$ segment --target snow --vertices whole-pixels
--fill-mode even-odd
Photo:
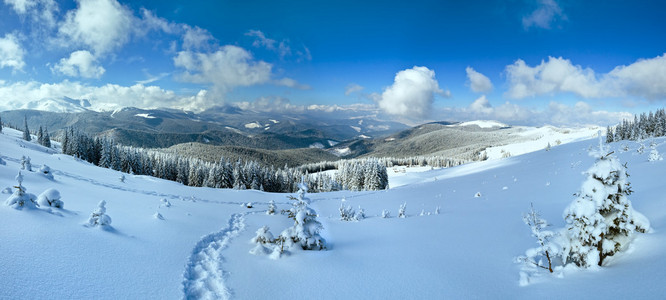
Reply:
[[[360,133],[361,132],[361,128],[356,126],[350,126],[354,131],[355,129],[355,131]]]
[[[531,203],[554,228],[564,228],[563,212],[585,180],[583,173],[595,162],[587,151],[597,140],[583,140],[587,135],[544,151],[512,156],[445,169],[406,169],[404,173],[389,171],[391,189],[384,191],[350,192],[345,191],[307,195],[323,227],[320,235],[328,242],[324,251],[296,251],[277,257],[249,254],[255,245],[249,242],[263,225],[279,231],[294,225],[294,221],[278,212],[291,206],[286,194],[189,187],[155,178],[125,174],[126,182],[119,182],[119,172],[100,168],[20,139],[22,133],[5,127],[0,138],[0,157],[7,163],[0,166],[0,190],[10,189],[13,194],[22,155],[31,157],[35,171],[47,163],[55,179],[49,180],[37,172],[22,171],[23,185],[30,193],[39,194],[51,188],[57,190],[66,204],[64,209],[39,207],[35,209],[17,210],[0,203],[0,279],[3,283],[2,299],[176,299],[181,298],[300,299],[451,299],[492,298],[499,299],[579,298],[585,295],[601,298],[655,299],[666,294],[663,279],[666,273],[666,195],[662,179],[666,176],[666,161],[648,161],[648,152],[637,154],[638,143],[624,141],[610,145],[622,163],[627,162],[633,193],[627,197],[643,216],[634,216],[636,222],[649,224],[653,232],[638,235],[626,252],[608,258],[605,267],[590,270],[567,267],[537,277],[522,275],[520,265],[513,263],[515,258],[534,246],[534,239],[522,220]],[[88,218],[102,200],[113,223],[105,229],[84,227]],[[344,197],[346,206],[363,207],[367,218],[354,222],[340,221],[339,207]],[[277,207],[275,216],[265,214],[271,199]],[[658,152],[666,151],[666,138],[657,138]],[[406,202],[405,218],[396,218],[400,206]],[[630,151],[618,151],[622,144],[628,145]],[[383,211],[394,213],[392,217],[382,218]],[[158,212],[164,220],[154,218]],[[242,204],[253,203],[252,209]]]
[[[475,125],[481,128],[500,128],[511,127],[508,125],[497,121],[487,120],[475,120],[477,121],[473,121],[463,122],[452,126],[470,126]]]
[[[141,113],[143,114],[135,114],[136,117],[139,117],[149,119],[155,119],[156,117],[149,115],[151,114],[145,113]]]
[[[262,125],[257,122],[252,122],[254,123],[249,123],[244,125],[245,128],[252,129],[264,127]]]
[[[603,127],[592,126],[571,129],[558,128],[551,126],[544,126],[542,127],[515,127],[522,130],[516,134],[520,136],[530,138],[530,141],[520,142],[502,146],[488,147],[485,151],[489,159],[499,159],[505,157],[506,155],[515,156],[546,149],[548,145],[555,147],[564,144],[595,138],[600,130],[606,131]]]

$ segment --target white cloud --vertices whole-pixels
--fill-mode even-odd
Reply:
[[[551,29],[552,25],[560,20],[566,20],[567,18],[558,4],[555,0],[538,0],[537,8],[532,13],[527,16],[523,17],[522,22],[524,29],[527,30],[531,27],[537,27],[545,29]]]
[[[469,85],[472,91],[482,93],[486,92],[490,92],[493,88],[493,86],[489,78],[470,67],[466,68],[467,77],[469,81]]]
[[[16,35],[12,34],[7,34],[2,38],[0,38],[0,68],[10,67],[14,71],[18,71],[23,69],[25,65],[24,59],[25,53],[24,49],[22,48]]]
[[[59,83],[41,83],[36,81],[8,83],[0,83],[0,96],[3,100],[0,104],[0,110],[14,109],[32,101],[55,97],[67,97],[75,99],[89,99],[93,110],[111,110],[123,107],[156,108],[166,107],[179,108],[196,111],[203,109],[205,104],[209,103],[207,92],[203,90],[194,95],[179,95],[170,90],[165,90],[156,86],[147,86],[140,84],[129,86],[124,86],[113,84],[108,84],[101,86],[93,86],[66,80]]]
[[[93,50],[96,56],[102,55],[110,52],[122,46],[128,42],[133,29],[133,25],[136,23],[132,12],[126,7],[122,5],[115,0],[79,0],[77,9],[70,11],[66,14],[64,22],[60,26],[59,33],[61,37],[60,43],[67,47],[72,46],[70,43],[86,46]]]
[[[604,85],[621,90],[614,93],[642,97],[649,100],[666,99],[666,54],[649,59],[641,59],[628,66],[619,66],[615,68],[608,74],[604,80],[610,82]]]
[[[48,28],[53,28],[56,23],[55,15],[58,10],[58,4],[53,0],[4,0],[4,2],[12,8],[18,15],[23,16],[30,15],[33,21],[41,26]]]
[[[255,47],[264,47],[271,50],[275,50],[276,49],[275,45],[277,42],[273,39],[267,38],[263,32],[259,30],[250,30],[244,34],[247,36],[254,37],[255,39],[252,45]]]
[[[643,59],[627,66],[617,66],[610,73],[598,75],[591,69],[572,64],[570,60],[550,57],[536,66],[532,67],[527,65],[524,61],[519,59],[513,64],[506,67],[506,71],[509,88],[505,95],[517,99],[549,94],[566,93],[572,93],[584,98],[621,97],[640,97],[650,100],[666,99],[666,72],[666,54],[650,59]]]
[[[8,5],[12,7],[17,14],[22,15],[27,14],[28,10],[36,6],[37,2],[38,1],[32,0],[4,0],[4,2]]]
[[[223,94],[239,86],[248,86],[265,83],[270,80],[272,72],[272,65],[263,61],[254,60],[251,54],[242,48],[230,45],[226,45],[211,53],[205,53],[189,51],[181,51],[174,59],[175,66],[185,70],[180,76],[183,81],[202,84],[212,84],[216,91]]]
[[[393,85],[386,88],[382,94],[378,104],[381,109],[387,113],[412,118],[421,118],[425,117],[430,113],[434,99],[435,94],[450,94],[440,89],[439,85],[435,77],[435,72],[425,67],[416,67],[400,71],[395,76]]]
[[[156,30],[164,32],[169,34],[178,32],[178,26],[175,24],[170,22],[163,18],[158,17],[152,12],[142,7],[141,11],[142,17],[141,21],[142,25],[141,28],[135,28],[144,34],[151,30]]]
[[[483,120],[495,120],[514,125],[521,125],[540,126],[544,125],[569,126],[599,125],[603,126],[615,124],[621,120],[632,116],[632,114],[625,112],[612,112],[596,109],[587,103],[580,101],[572,105],[567,105],[563,103],[553,101],[546,107],[542,109],[538,109],[530,108],[509,102],[508,101],[496,107],[492,106],[487,98],[484,95],[473,101],[467,108],[447,108],[442,111],[439,117],[447,120],[460,121]]]
[[[63,58],[51,69],[55,72],[58,72],[71,77],[96,78],[100,78],[105,73],[105,69],[102,67],[97,65],[97,60],[88,50],[80,50],[71,53],[69,58]]]
[[[472,112],[482,114],[489,114],[494,111],[485,95],[483,95],[477,99],[471,104],[470,104],[469,108]]]
[[[202,49],[206,49],[208,46],[208,42],[214,40],[213,36],[208,31],[197,26],[193,27],[185,24],[182,27],[184,31],[183,38],[183,48],[187,50]]]
[[[308,85],[299,83],[299,82],[291,78],[289,78],[285,77],[277,80],[272,80],[273,84],[280,86],[282,86],[299,89],[302,90],[308,90],[312,88]]]
[[[365,88],[355,83],[351,83],[345,87],[345,96],[348,96],[354,93],[362,91]]]

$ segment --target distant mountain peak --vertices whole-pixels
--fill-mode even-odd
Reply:
[[[88,99],[75,99],[67,97],[50,97],[46,98],[43,98],[39,100],[30,101],[22,106],[21,109],[26,109],[43,111],[63,113],[69,113],[82,112],[90,110],[91,104]]]

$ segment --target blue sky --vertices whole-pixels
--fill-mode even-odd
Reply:
[[[96,109],[111,109],[123,106],[150,108],[169,107],[197,110],[224,104],[269,111],[353,110],[411,123],[439,120],[495,119],[514,124],[610,124],[633,113],[662,107],[666,96],[666,40],[663,31],[666,21],[661,14],[666,8],[662,1],[558,1],[554,0],[478,1],[296,1],[199,1],[185,4],[181,1],[140,1],[92,0],[70,1],[36,0],[4,0],[0,7],[0,100],[0,109],[18,108],[30,101],[52,97],[89,98]]]

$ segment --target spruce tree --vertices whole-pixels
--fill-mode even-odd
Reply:
[[[43,129],[40,125],[38,131],[37,136],[37,141],[39,145],[43,145],[44,143]]]
[[[48,132],[48,128],[45,128],[44,133],[43,142],[43,146],[50,148],[51,148],[51,143],[50,136]]]
[[[576,198],[566,209],[564,213],[566,223],[568,243],[563,250],[565,257],[566,263],[573,263],[580,267],[601,266],[606,258],[624,249],[631,240],[635,232],[646,232],[649,228],[649,221],[639,213],[633,210],[631,203],[626,197],[632,193],[626,170],[626,164],[622,165],[612,152],[605,154],[600,135],[599,140],[600,147],[595,165],[586,171],[588,176]]]
[[[24,126],[23,139],[27,141],[31,141],[31,137],[30,132],[28,126],[27,120],[27,116],[24,116]]]

